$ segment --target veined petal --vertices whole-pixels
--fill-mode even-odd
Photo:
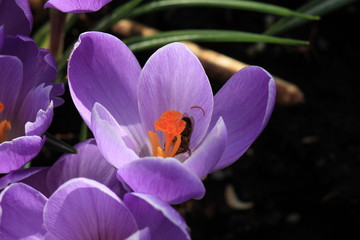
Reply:
[[[203,197],[205,193],[205,189],[203,184],[199,178],[193,173],[184,168],[180,162],[173,158],[166,158],[146,157],[129,163],[118,169],[118,178],[125,183],[136,192],[150,194],[152,194],[165,201],[171,204],[178,204],[194,198],[198,199]]]
[[[51,101],[47,108],[44,110],[40,108],[37,109],[39,109],[36,115],[35,121],[33,122],[27,122],[25,125],[25,134],[28,135],[36,135],[40,136],[43,135],[50,125],[53,117],[53,102]],[[32,103],[34,104],[38,103],[36,101]]]
[[[47,200],[40,192],[22,183],[15,183],[6,188],[0,195],[0,223],[1,221],[0,230],[2,239],[16,240],[19,239],[40,239],[46,233],[43,223],[43,212],[44,206]]]
[[[105,186],[93,180],[82,178],[78,178],[70,180],[61,186],[49,199],[44,210],[44,219],[45,225],[51,235],[58,239],[89,239],[107,239],[112,240],[121,239],[125,239],[138,230],[136,222],[130,211],[120,199],[109,189]]]
[[[35,174],[44,169],[45,168],[39,167],[35,168],[20,169],[16,171],[10,173],[0,178],[0,190],[3,189],[12,183],[18,182],[34,174]]]
[[[26,184],[41,192],[44,196],[49,196],[49,193],[46,184],[46,175],[49,168],[47,167],[37,167],[33,168],[21,169],[14,171],[0,178],[0,191],[10,184],[18,182],[21,182]]]
[[[89,140],[82,142],[75,146],[77,150],[78,154],[65,154],[50,168],[47,177],[46,182],[50,192],[54,192],[60,185],[73,178],[83,177],[95,180],[105,185],[117,194],[120,195],[124,195],[124,190],[116,177],[116,169],[106,161],[106,159],[101,155],[94,139],[89,139]]]
[[[22,69],[23,67],[23,77],[27,81],[23,80],[22,84],[19,90],[19,95],[22,100],[28,93],[32,89],[36,87],[41,84],[40,79],[43,79],[39,76],[37,76],[37,72],[38,56],[39,50],[35,42],[31,38],[24,36],[18,36],[14,37],[10,36],[6,36],[5,40],[2,54],[7,55],[15,56],[19,58],[23,64]],[[17,101],[20,102],[22,105],[22,101]]]
[[[91,0],[92,1],[86,0],[50,0],[45,3],[44,8],[54,8],[60,11],[68,13],[77,13],[92,12],[100,10],[103,6],[110,2],[112,0],[95,0],[97,1]]]
[[[124,240],[151,240],[151,236],[150,232],[148,228],[144,228],[144,229],[139,230],[133,234],[129,237]]]
[[[129,193],[124,196],[124,202],[130,210],[134,216],[140,229],[141,228],[149,227],[152,239],[166,239],[179,240],[190,239],[190,235],[188,231],[188,227],[183,219],[177,211],[169,205],[152,195],[137,193]]]
[[[91,112],[95,102],[101,103],[107,109],[138,148],[143,143],[147,136],[142,127],[140,117],[138,112],[137,95],[137,86],[141,68],[133,53],[129,50],[125,44],[115,37],[108,34],[96,32],[89,32],[81,34],[70,56],[68,67],[68,76],[71,95],[75,105],[86,123],[91,129]]]
[[[0,102],[2,102],[4,106],[4,109],[0,116],[4,116],[10,121],[12,120],[12,116],[14,113],[14,106],[16,105],[16,101],[18,97],[19,91],[20,90],[23,78],[23,73],[22,68],[23,66],[21,62],[18,57],[12,56],[8,56],[0,55],[0,87],[1,85],[0,92]],[[1,117],[0,121],[5,119]]]
[[[268,122],[274,106],[275,100],[276,89],[274,80],[270,74],[262,68],[255,66],[251,66],[243,69],[234,74],[220,90],[216,95],[214,99],[214,112],[211,125],[214,125],[217,120],[220,116],[223,118],[227,128],[228,138],[226,147],[221,159],[211,171],[215,171],[228,166],[239,158],[243,154],[262,131]]]
[[[1,54],[5,38],[5,32],[4,34],[5,29],[4,31],[4,26],[0,24],[0,52]]]
[[[51,85],[44,88],[44,84],[41,84],[26,96],[17,116],[18,122],[21,126],[25,124],[25,135],[36,135],[41,136],[47,130],[50,125],[53,118],[53,103],[50,99]]]
[[[94,106],[92,113],[92,129],[100,151],[107,161],[115,167],[118,168],[127,163],[131,161],[139,158],[138,156],[131,147],[132,146],[132,142],[128,137],[109,112],[101,104],[97,103]]]
[[[6,35],[10,35],[14,36],[19,35],[30,35],[32,29],[33,19],[30,7],[28,0],[14,0],[10,1],[6,0],[0,0],[0,25],[4,25]]]
[[[186,113],[193,118],[193,131],[190,144],[191,149],[195,148],[202,139],[207,131],[211,118],[213,107],[213,96],[210,84],[205,72],[201,64],[195,55],[184,45],[180,43],[172,43],[161,48],[154,53],[148,60],[141,73],[138,87],[139,107],[140,114],[146,131],[154,131],[154,124],[161,114],[168,110],[173,110],[182,113]],[[201,108],[191,108],[197,106]]]
[[[205,138],[201,144],[183,164],[186,168],[193,172],[202,180],[216,165],[221,158],[227,143],[227,130],[224,121],[220,116],[216,124],[213,128]]]
[[[23,166],[37,155],[40,151],[45,141],[45,136],[43,139],[38,136],[22,136],[24,137],[19,137],[10,141],[6,141],[0,144],[0,173],[7,173],[14,170],[18,169]]]

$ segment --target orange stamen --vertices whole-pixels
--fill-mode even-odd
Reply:
[[[154,156],[157,156],[158,154],[158,147],[160,147],[160,145],[157,134],[155,132],[149,131],[148,130],[148,135],[151,143],[152,145],[152,152]]]
[[[11,124],[10,121],[6,120],[4,120],[0,122],[0,143],[6,141],[7,139],[7,130],[8,132],[11,128]],[[0,104],[0,113],[4,111],[4,105],[1,101]]]
[[[6,136],[7,131],[11,129],[11,125],[10,121],[4,120],[0,122],[0,143],[6,141],[7,139],[7,134]]]
[[[174,157],[177,151],[180,146],[181,140],[181,133],[185,130],[186,122],[181,119],[182,115],[181,113],[173,110],[169,110],[160,115],[160,119],[156,120],[154,124],[155,130],[159,130],[163,132],[165,136],[165,140],[164,149],[161,149],[158,138],[156,133],[149,131],[148,133],[150,141],[152,145],[153,156],[164,157]],[[176,136],[176,141],[173,140]]]

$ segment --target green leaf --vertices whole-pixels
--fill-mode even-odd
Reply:
[[[46,48],[49,40],[50,26],[50,22],[46,22],[45,24],[41,26],[33,36],[33,39],[37,44],[40,48]]]
[[[53,148],[58,151],[65,153],[77,153],[77,150],[73,147],[64,142],[59,139],[58,139],[52,135],[47,132],[45,133],[46,139],[46,143],[50,145]]]
[[[143,14],[171,8],[190,7],[218,7],[225,8],[238,9],[259,12],[279,15],[282,16],[294,16],[307,19],[316,20],[320,17],[315,16],[294,11],[287,8],[282,7],[270,4],[253,1],[247,1],[225,0],[164,0],[162,1],[157,1],[146,4],[136,8],[130,13],[128,17],[134,17]]]
[[[252,33],[236,31],[214,30],[180,30],[176,31],[161,32],[155,35],[144,37],[134,37],[124,40],[124,41],[132,51],[138,51],[161,46],[172,42],[183,41],[206,42],[260,42],[282,44],[294,45],[305,44],[309,43],[306,41],[282,38],[264,35]]]
[[[356,0],[313,0],[304,5],[298,9],[298,12],[322,16],[344,6],[355,1]],[[290,17],[286,17],[281,19],[269,28],[265,33],[271,35],[276,35],[294,28],[309,22],[308,20]]]
[[[110,14],[101,19],[98,23],[93,29],[95,31],[104,31],[111,27],[114,24],[126,16],[132,10],[139,4],[144,0],[132,0],[125,4],[124,4],[117,8]]]

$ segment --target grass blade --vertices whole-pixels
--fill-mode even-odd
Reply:
[[[313,0],[304,5],[297,10],[299,12],[321,16],[322,16],[328,13],[344,6],[355,1],[356,0]],[[308,22],[310,20],[291,17],[286,17],[281,19],[269,28],[265,33],[271,35],[276,35],[294,28]]]
[[[165,0],[163,1],[157,1],[146,4],[136,8],[127,16],[130,17],[134,17],[143,14],[167,9],[171,8],[190,7],[216,7],[236,9],[259,12],[278,15],[283,16],[293,16],[313,20],[318,20],[320,17],[307,14],[294,11],[287,8],[282,7],[270,4],[253,1],[247,1],[225,0],[178,0]]]
[[[152,48],[159,47],[172,42],[183,41],[206,42],[260,42],[282,44],[293,45],[308,44],[308,42],[306,41],[282,38],[264,35],[252,33],[236,31],[214,30],[180,30],[176,31],[161,32],[155,35],[144,37],[134,37],[124,40],[124,41],[132,51],[138,51],[147,49]]]

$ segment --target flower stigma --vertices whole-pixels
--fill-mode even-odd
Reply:
[[[0,122],[0,143],[1,143],[7,140],[7,134],[6,136],[7,130],[8,132],[11,128],[11,125],[10,121],[6,120],[4,120]],[[1,114],[4,110],[4,108],[5,108],[3,103],[1,101],[0,103],[0,112]]]
[[[181,134],[184,130],[186,126],[186,122],[181,119],[183,115],[180,112],[172,110],[168,110],[163,113],[158,120],[155,121],[154,126],[155,130],[159,130],[163,133],[165,137],[165,141],[164,148],[161,148],[157,133],[152,131],[148,131],[149,138],[152,145],[152,150],[153,156],[162,157],[166,158],[167,157],[174,157],[179,149],[181,142]]]

